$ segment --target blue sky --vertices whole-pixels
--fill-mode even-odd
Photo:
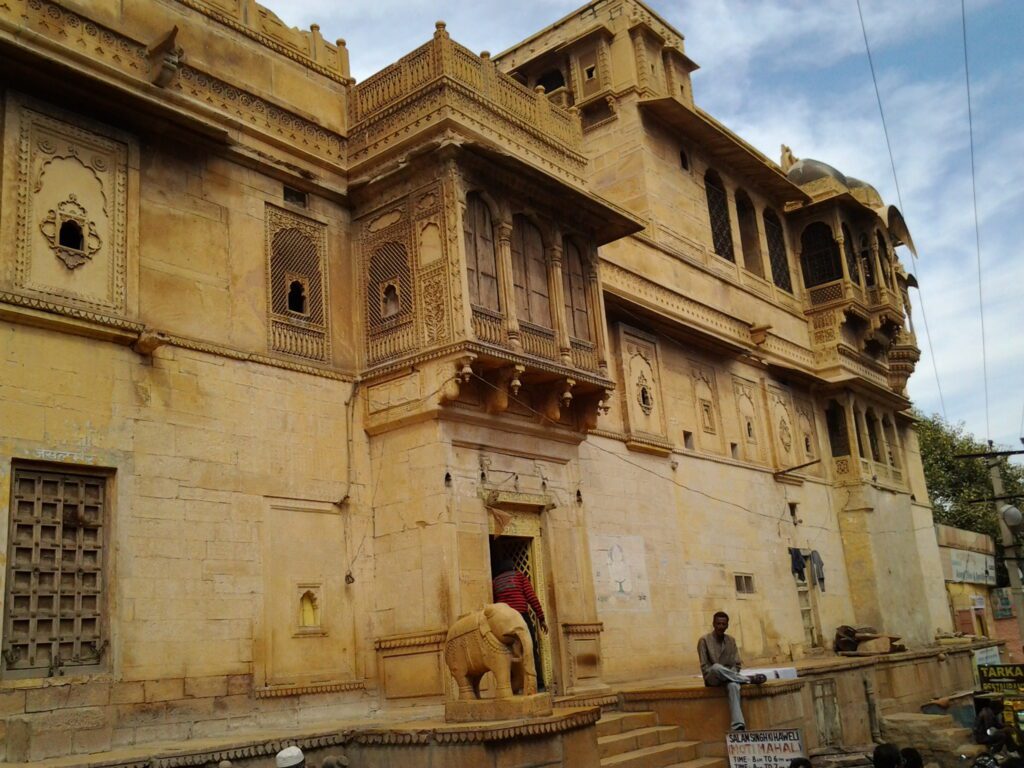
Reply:
[[[949,421],[962,421],[981,439],[987,435],[976,253],[960,1],[953,0],[861,0],[891,140],[905,216],[919,250],[919,262],[903,252],[903,261],[921,282],[921,293],[911,291],[922,358],[910,383],[911,398],[925,412],[940,412],[939,383]],[[670,0],[650,6],[685,35],[688,54],[702,66],[693,76],[697,103],[775,160],[783,142],[798,156],[820,159],[877,187],[888,203],[899,204],[854,0]],[[1024,403],[1024,183],[1024,45],[1024,1],[966,0],[988,367],[990,435],[996,442],[1018,447]],[[451,6],[426,0],[351,0],[263,0],[288,23],[302,28],[318,22],[326,39],[346,38],[354,76],[361,80],[428,40],[438,19],[444,19],[453,38],[473,50],[496,53],[582,5],[561,0],[482,1]],[[935,358],[928,349],[921,309],[923,299]]]

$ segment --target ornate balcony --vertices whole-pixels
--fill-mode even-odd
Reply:
[[[356,173],[366,163],[433,130],[438,132],[451,125],[473,139],[481,138],[533,164],[539,161],[566,181],[583,187],[586,163],[582,142],[582,128],[578,112],[558,106],[542,90],[532,91],[497,69],[487,53],[480,57],[450,39],[443,22],[439,22],[432,40],[353,88],[349,104],[350,132],[349,155]]]

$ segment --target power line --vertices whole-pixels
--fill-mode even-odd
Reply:
[[[883,129],[893,174],[900,210],[903,211],[903,203],[895,165],[894,158],[885,116],[870,48],[860,0],[856,0],[870,70],[874,86]]]
[[[969,127],[972,192],[974,218],[976,241],[976,253],[978,277],[979,312],[981,327],[981,347],[982,351],[986,424],[986,438],[991,440],[989,396],[989,389],[984,311],[982,263],[980,241],[980,231],[977,201],[972,106],[968,59],[965,0],[961,0],[961,10],[966,93]]]
[[[860,0],[856,0],[859,18],[868,62],[880,115],[895,186],[900,211],[905,214],[892,148],[883,106],[867,33]],[[921,280],[918,280],[918,292],[919,302],[929,353],[932,363],[940,405],[944,419],[948,420],[935,354],[926,313]],[[916,254],[911,252],[915,265],[914,272],[916,277],[919,270]],[[972,168],[973,166],[973,143],[972,145]]]

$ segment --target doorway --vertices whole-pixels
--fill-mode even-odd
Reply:
[[[556,625],[551,614],[546,596],[546,588],[541,549],[540,537],[500,535],[490,538],[490,557],[492,572],[496,564],[506,557],[511,560],[515,568],[529,578],[547,619],[550,633]],[[539,622],[534,618],[540,658],[546,690],[553,692],[557,689],[553,675],[551,637],[540,630]]]

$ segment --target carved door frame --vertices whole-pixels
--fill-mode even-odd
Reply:
[[[495,509],[510,518],[500,527],[494,514],[488,514],[488,533],[490,537],[504,536],[530,538],[531,581],[544,610],[549,631],[546,635],[537,626],[537,635],[544,678],[549,690],[563,688],[561,674],[554,664],[555,650],[552,646],[554,638],[554,628],[558,626],[554,612],[554,607],[548,597],[548,580],[547,563],[543,543],[543,511],[553,505],[542,501],[522,507],[518,500],[504,498],[512,494],[503,493],[498,496],[492,495],[484,501],[489,509]]]

